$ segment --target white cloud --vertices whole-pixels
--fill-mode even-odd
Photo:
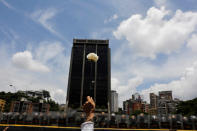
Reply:
[[[51,69],[57,72],[60,71],[61,73],[63,68],[63,71],[68,72],[70,61],[70,52],[67,50],[65,48],[61,42],[57,41],[52,41],[54,42],[48,41],[44,41],[39,43],[39,47],[34,50],[33,51],[35,55],[35,58],[41,62],[48,65],[50,68]]]
[[[160,64],[157,64],[145,61],[135,62],[134,63],[132,66],[129,67],[133,69],[128,72],[135,75],[139,75],[141,76],[145,79],[159,80],[172,79],[176,79],[176,78],[181,76],[184,69],[193,63],[197,58],[197,56],[192,53],[182,52],[179,55],[175,56],[170,56]]]
[[[48,72],[50,71],[48,67],[44,65],[33,59],[31,52],[27,51],[23,51],[25,52],[17,52],[17,53],[13,55],[12,60],[13,64],[20,68],[21,68],[33,71],[42,72]]]
[[[112,90],[116,90],[118,92],[119,96],[119,106],[122,106],[122,102],[132,97],[130,96],[135,93],[136,93],[136,88],[143,83],[143,78],[139,76],[131,78],[127,81],[127,83],[126,84],[122,84],[119,78],[113,77],[112,76],[111,83]]]
[[[191,98],[197,97],[197,92],[195,80],[197,76],[197,69],[196,64],[189,68],[188,67],[197,60],[197,54],[196,56],[197,46],[196,42],[197,40],[197,36],[196,32],[197,26],[197,12],[182,12],[180,9],[173,13],[169,10],[166,10],[163,6],[159,9],[152,7],[147,12],[146,16],[144,17],[140,14],[133,15],[129,18],[121,22],[117,29],[113,32],[114,36],[118,39],[122,39],[122,44],[115,52],[112,56],[112,63],[116,65],[116,69],[112,71],[113,80],[112,78],[112,84],[115,88],[120,93],[121,101],[129,98],[136,91],[136,87],[131,89],[128,82],[130,78],[135,78],[135,76],[139,76],[144,79],[143,89],[138,89],[139,93],[143,95],[146,101],[149,102],[149,93],[153,92],[157,94],[159,91],[168,90],[173,90],[173,97],[177,97],[183,100],[193,99]],[[146,87],[147,83],[152,83],[150,87]],[[121,91],[117,89],[119,87],[123,87]],[[124,82],[125,84],[121,84]],[[182,71],[187,70],[184,72]]]
[[[60,89],[55,89],[57,90],[53,90],[51,93],[52,98],[53,98],[59,102],[60,103],[65,103],[66,101],[66,92],[64,90]]]
[[[173,93],[173,97],[175,98],[179,98],[183,100],[193,99],[193,98],[197,97],[197,80],[196,82],[197,76],[197,62],[193,62],[195,63],[190,67],[186,68],[184,73],[183,74],[178,80],[174,80],[166,84],[161,84],[157,83],[150,87],[150,88],[142,90],[140,93],[145,97],[145,100],[149,101],[149,93],[154,92],[154,93],[158,93],[160,91],[171,90]]]
[[[187,47],[191,48],[193,50],[191,51],[197,52],[197,34],[193,34],[191,38],[188,40]]]
[[[115,64],[115,68],[112,68],[112,76],[115,77],[122,78],[121,81],[127,80],[131,77],[135,76],[139,76],[143,77],[146,81],[158,81],[156,80],[163,81],[168,81],[170,80],[179,78],[181,76],[184,69],[189,66],[195,61],[197,60],[197,55],[188,48],[188,50],[184,49],[175,55],[173,54],[168,56],[162,57],[158,57],[157,59],[153,60],[146,59],[144,58],[132,59],[133,55],[129,48],[128,48],[127,44],[123,44],[125,45],[121,47],[117,50],[119,51],[113,51],[115,52],[112,56],[112,62],[114,66]]]
[[[7,0],[0,0],[0,2],[2,2],[6,7],[10,9],[14,10],[16,9],[7,2],[5,1]]]
[[[42,10],[37,10],[30,15],[31,18],[36,22],[37,22],[42,25],[42,26],[53,34],[57,36],[62,39],[63,39],[62,35],[57,32],[53,23],[49,21],[54,17],[55,17],[56,13],[57,15],[57,10],[53,8],[48,8],[50,9]]]
[[[36,54],[36,58],[37,58],[41,61],[45,63],[49,60],[53,59],[53,58],[58,56],[59,54],[63,53],[64,49],[64,48],[61,44],[61,43],[57,41],[53,42],[45,41],[39,44],[41,45],[36,49],[35,54]]]
[[[117,19],[118,19],[118,15],[116,14],[115,14],[109,18],[104,20],[104,22],[105,24]]]
[[[135,56],[146,57],[148,57],[152,59],[155,59],[157,55],[161,53],[166,54],[170,54],[173,52],[177,52],[180,48],[184,46],[184,44],[188,39],[192,33],[196,30],[197,22],[197,12],[182,12],[181,10],[177,10],[176,12],[171,18],[167,19],[167,17],[171,17],[169,15],[169,11],[162,7],[160,9],[153,7],[147,11],[147,15],[143,18],[140,14],[133,15],[129,18],[121,22],[118,28],[113,32],[114,36],[118,39],[124,38],[128,41]]]
[[[14,55],[10,55],[9,53],[12,48],[12,47],[6,45],[1,43],[0,46],[0,58],[3,62],[0,63],[0,69],[1,67],[0,74],[0,91],[4,91],[6,92],[10,91],[13,92],[16,90],[12,87],[9,87],[10,84],[14,85],[17,91],[18,90],[47,90],[50,92],[52,99],[53,99],[59,103],[65,103],[66,99],[67,84],[68,76],[68,72],[67,70],[69,61],[66,59],[69,59],[69,56],[65,56],[65,51],[64,53],[63,48],[60,42],[48,42],[44,41],[39,43],[35,46],[31,46],[27,45],[26,51],[22,52],[18,52]],[[36,55],[40,51],[44,53],[40,55],[44,55],[45,57],[39,59],[39,55]],[[50,71],[51,72],[43,73],[37,73],[49,70],[45,65],[49,66],[50,66]],[[55,55],[50,55],[47,58],[45,54],[49,54],[49,52],[50,52]],[[54,52],[51,50],[47,48],[49,47],[54,48]],[[44,47],[46,47],[46,50],[39,50]],[[26,70],[17,69],[22,68]],[[59,49],[61,46],[62,50]],[[55,63],[54,65],[52,64]]]

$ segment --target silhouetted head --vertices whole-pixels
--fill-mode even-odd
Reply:
[[[83,113],[81,113],[81,118],[84,118],[85,116],[85,114]]]
[[[144,113],[140,113],[140,117],[144,117]]]
[[[131,119],[135,119],[135,116],[133,115],[132,114]]]
[[[122,114],[124,115],[121,115],[121,119],[126,119],[126,115]]]

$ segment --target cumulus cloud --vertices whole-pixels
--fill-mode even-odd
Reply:
[[[148,61],[140,61],[138,62],[134,61],[134,64],[130,65],[130,69],[131,68],[134,70],[129,70],[129,73],[142,76],[144,79],[159,80],[176,79],[181,76],[183,71],[194,62],[197,58],[197,56],[193,53],[189,51],[187,52],[181,52],[177,55],[173,56],[168,56],[166,60],[164,60],[159,64],[152,63]]]
[[[114,77],[111,80],[112,85],[110,86],[112,86],[112,90],[116,90],[119,94],[119,103],[121,107],[123,101],[128,99],[132,97],[130,96],[135,93],[136,93],[136,88],[143,83],[143,78],[139,76],[131,78],[127,81],[127,83],[126,84],[122,84],[120,80],[118,78]]]
[[[60,89],[57,89],[51,92],[52,99],[53,98],[59,102],[60,103],[65,103],[66,101],[66,92],[64,90]]]
[[[118,19],[118,15],[116,14],[115,14],[109,18],[104,20],[104,22],[105,24],[117,19]]]
[[[175,98],[179,98],[183,100],[193,99],[193,98],[197,97],[197,80],[196,82],[197,76],[197,61],[190,67],[186,68],[184,73],[182,75],[178,80],[174,80],[168,83],[162,83],[164,84],[158,83],[157,83],[153,85],[149,88],[141,91],[140,93],[144,96],[145,100],[149,101],[149,93],[151,93],[152,92],[157,94],[160,91],[171,90],[173,93],[173,97]]]
[[[65,53],[63,47],[61,43],[57,41],[53,42],[42,41],[35,46],[33,45],[27,45],[26,51],[22,52],[18,52],[13,55],[9,54],[12,47],[6,45],[0,44],[0,58],[3,62],[0,63],[0,69],[1,67],[0,74],[0,91],[10,92],[14,92],[20,90],[48,90],[50,93],[52,98],[59,103],[65,103],[66,98],[67,84],[68,76],[65,74],[68,74],[67,70],[69,69],[68,66],[69,62]],[[14,85],[15,89],[13,87],[9,87],[10,84]],[[48,72],[46,73],[38,73],[40,72]],[[41,48],[46,47],[46,50]],[[49,54],[50,51],[53,55]],[[21,67],[23,69],[17,69]],[[42,55],[44,56],[39,59]],[[50,50],[53,48],[55,50]],[[50,67],[50,71],[49,68]]]
[[[31,52],[27,51],[23,51],[25,52],[17,52],[17,53],[13,55],[12,60],[13,64],[18,67],[20,68],[29,70],[39,72],[48,72],[50,71],[48,67],[37,61],[33,59]]]
[[[189,39],[190,35],[196,30],[197,22],[197,12],[182,12],[181,10],[177,10],[174,15],[170,15],[170,11],[165,9],[164,7],[159,8],[151,7],[147,12],[146,16],[143,19],[143,16],[139,14],[132,15],[131,17],[121,22],[117,29],[113,32],[114,36],[118,39],[125,38],[129,43],[136,57],[137,56],[144,57],[148,57],[152,59],[155,59],[157,55],[161,53],[164,54],[170,54],[173,52],[177,52],[180,48],[184,46],[185,42]]]
[[[193,50],[191,51],[197,52],[197,34],[193,34],[191,38],[188,40],[187,47],[191,48]]]

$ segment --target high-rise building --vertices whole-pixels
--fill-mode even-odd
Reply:
[[[108,111],[110,111],[110,100],[111,82],[110,84],[111,76],[110,55],[109,40],[102,40],[80,39],[73,39],[73,45],[71,54],[70,67],[68,84],[67,97],[66,103],[68,108],[77,109],[81,110],[80,109],[82,105],[86,100],[87,95],[88,96],[92,96],[96,104],[96,110],[98,109],[102,109]],[[87,54],[92,53],[98,54],[99,58],[97,62],[92,62],[87,59]]]
[[[150,93],[150,108],[155,108],[156,109],[157,108],[158,96],[155,94],[154,93]]]
[[[155,115],[157,114],[157,106],[159,97],[155,94],[154,93],[150,93],[150,107],[149,112],[150,114]]]
[[[172,95],[172,91],[160,91],[159,94],[159,99],[172,100],[173,100]]]
[[[133,112],[133,100],[132,99],[128,99],[130,100],[123,101],[123,109],[126,114],[131,115]]]
[[[124,101],[123,102],[123,109],[126,114],[131,115],[137,111],[146,112],[148,112],[149,108],[148,106],[149,106],[144,100],[143,102],[142,96],[138,93],[136,93],[132,95],[132,99],[131,99]]]
[[[159,92],[158,108],[158,114],[170,114],[176,111],[176,105],[177,105],[175,101],[173,100],[172,95],[172,91],[163,91]]]
[[[144,111],[145,113],[149,113],[149,107],[150,105],[146,103],[144,105]]]
[[[155,115],[158,114],[165,114],[165,115],[173,113],[176,111],[176,107],[180,101],[180,100],[177,99],[173,100],[172,93],[172,91],[160,91],[159,94],[159,96],[155,95],[157,94],[151,93],[150,94],[150,105],[149,114]]]
[[[118,93],[116,91],[112,90],[111,93],[111,112],[118,112]]]

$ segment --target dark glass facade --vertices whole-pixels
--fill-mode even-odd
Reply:
[[[68,86],[67,97],[67,106],[71,108],[78,109],[79,109],[86,100],[86,96],[92,96],[96,103],[96,109],[104,111],[110,111],[110,96],[111,86],[110,79],[111,81],[110,55],[109,40],[100,40],[78,39],[73,39],[73,44],[71,56],[70,67]],[[96,63],[88,60],[86,56],[90,53],[96,53],[99,57],[98,61]]]

